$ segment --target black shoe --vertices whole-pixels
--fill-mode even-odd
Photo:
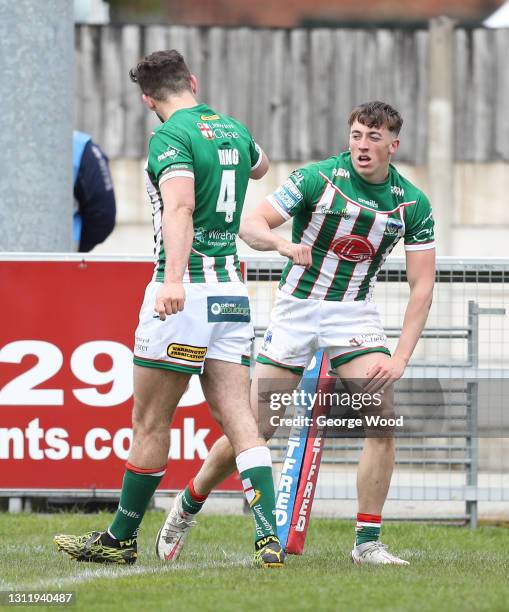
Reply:
[[[270,568],[283,567],[284,565],[286,555],[280,543],[279,539],[275,536],[268,536],[263,538],[255,543],[256,550],[254,554],[254,564],[259,567]]]
[[[54,542],[58,550],[66,552],[72,558],[78,561],[102,563],[125,564],[132,564],[136,562],[137,556],[137,542],[136,538],[124,540],[117,540],[109,535],[108,532],[99,532],[95,531],[81,536],[59,534],[54,537]]]

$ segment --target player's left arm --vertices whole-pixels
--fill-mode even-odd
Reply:
[[[160,182],[160,190],[164,205],[162,219],[162,235],[166,258],[164,281],[157,294],[154,310],[158,313],[161,320],[165,320],[166,316],[184,310],[185,294],[183,283],[183,278],[188,262],[192,246],[194,234],[193,217],[195,206],[194,178],[178,176]]]
[[[406,272],[410,290],[410,294],[406,309],[401,333],[396,350],[390,359],[383,358],[369,369],[366,376],[370,380],[365,389],[368,393],[378,392],[402,376],[409,360],[419,339],[426,322],[432,301],[435,273],[435,248],[423,250],[406,250]]]

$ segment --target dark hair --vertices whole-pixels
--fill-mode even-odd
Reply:
[[[186,90],[191,91],[190,77],[191,75],[182,55],[178,51],[174,50],[164,50],[155,52],[147,56],[137,64],[137,66],[129,71],[129,75],[131,80],[139,85],[143,93],[150,96],[159,101],[165,100],[169,95],[178,94]]]
[[[378,128],[385,127],[397,136],[399,133],[403,124],[403,119],[398,111],[388,104],[380,101],[372,101],[360,105],[353,109],[349,117],[348,123],[350,127],[356,121],[370,128]]]

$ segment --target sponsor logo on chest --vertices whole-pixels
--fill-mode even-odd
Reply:
[[[347,261],[357,263],[373,259],[375,252],[374,247],[367,237],[351,234],[349,235],[340,237],[333,242],[331,247],[333,252],[341,259]]]
[[[371,199],[372,200],[367,200],[359,197],[358,199],[357,197],[358,202],[375,209],[378,209],[379,205],[375,200]]]
[[[332,215],[339,216],[343,219],[346,220],[350,219],[351,215],[346,206],[340,210],[335,210],[327,207],[327,205],[320,205],[317,209],[319,213],[327,215]]]

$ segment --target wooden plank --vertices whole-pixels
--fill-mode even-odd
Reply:
[[[354,89],[353,84],[355,77],[355,66],[354,62],[356,33],[351,30],[340,29],[333,32],[334,47],[332,61],[332,77],[333,87],[331,97],[332,116],[331,121],[331,143],[330,156],[348,149],[348,139],[349,129],[347,121],[354,104]]]
[[[226,49],[226,55],[223,59],[221,70],[218,77],[225,87],[228,98],[228,114],[245,123],[249,122],[250,101],[253,95],[251,78],[252,68],[251,56],[252,46],[252,30],[248,28],[236,28],[225,31],[226,37],[225,43]]]
[[[354,50],[353,63],[351,67],[352,73],[352,108],[367,101],[375,99],[378,95],[377,88],[377,49],[376,32],[368,32],[360,29],[352,31],[352,45]]]
[[[196,76],[198,80],[198,99],[201,101],[205,100],[207,93],[205,88],[204,67],[204,63],[203,32],[205,31],[195,27],[186,28],[187,32],[186,51],[185,60],[192,74]]]
[[[495,127],[493,119],[494,95],[495,84],[493,58],[494,54],[493,43],[493,31],[485,29],[475,29],[473,35],[473,93],[474,123],[467,128],[474,131],[474,141],[473,150],[466,152],[467,158],[476,161],[484,161],[493,157],[493,145],[495,134]]]
[[[330,156],[333,145],[330,127],[334,114],[331,108],[332,83],[331,79],[333,50],[332,32],[328,29],[313,29],[310,35],[310,86],[308,94],[310,101],[310,118],[311,122],[310,131],[310,154],[312,159],[322,159]]]
[[[467,31],[460,29],[455,31],[455,53],[454,96],[454,110],[455,120],[454,141],[455,159],[468,159],[468,154],[465,158],[465,153],[474,150],[473,112],[472,67],[472,56],[473,36],[472,31]],[[466,130],[465,126],[471,126]]]
[[[103,109],[103,134],[101,144],[108,156],[119,157],[123,155],[125,126],[125,111],[122,102],[122,92],[124,80],[122,76],[123,71],[122,60],[121,29],[117,27],[101,28],[101,43],[100,47],[101,59],[101,90],[104,96]]]
[[[288,112],[289,102],[288,97],[290,89],[290,82],[287,69],[288,55],[288,43],[289,39],[287,31],[277,30],[265,34],[267,41],[267,47],[271,51],[269,60],[264,67],[264,71],[269,77],[267,87],[267,94],[268,104],[263,110],[268,128],[268,140],[271,158],[275,161],[283,161],[289,158],[288,144],[289,124],[289,116]],[[258,91],[254,90],[253,99],[257,99]]]
[[[81,74],[82,87],[81,85],[82,96],[81,101],[82,109],[80,113],[81,121],[76,127],[78,129],[88,133],[101,144],[103,133],[102,129],[103,121],[103,91],[101,87],[100,72],[101,67],[100,44],[100,27],[84,25],[81,29],[80,37],[82,53]]]
[[[290,160],[309,160],[311,156],[310,137],[310,127],[309,82],[309,31],[301,29],[293,29],[290,34],[290,54],[289,69],[291,80],[289,111],[290,123],[289,138],[290,146],[289,152]]]
[[[376,47],[373,58],[366,58],[370,65],[376,66],[376,74],[370,75],[370,79],[375,83],[375,88],[374,95],[370,95],[370,99],[377,99],[397,107],[396,84],[396,74],[400,67],[399,58],[397,52],[397,41],[398,31],[393,31],[385,29],[380,29],[376,31]]]
[[[181,26],[172,26],[166,28],[166,49],[174,49],[181,53],[186,61],[187,62],[188,45],[187,44],[187,32],[188,28]]]
[[[251,108],[250,117],[247,123],[255,139],[267,154],[270,160],[274,161],[274,153],[272,148],[271,119],[271,81],[274,68],[271,50],[273,35],[271,30],[256,30],[251,42],[251,93]]]
[[[495,135],[495,147],[494,156],[499,159],[509,161],[509,73],[507,62],[509,55],[509,29],[505,28],[494,31],[495,41],[495,56],[494,60],[495,66],[495,93],[494,108],[492,112],[494,124],[496,126]]]
[[[417,60],[417,46],[414,32],[402,30],[397,32],[396,43],[396,51],[397,61],[394,72],[394,96],[392,104],[400,111],[404,121],[401,135],[401,144],[394,160],[415,163],[416,154],[415,147],[417,125],[418,121],[416,111],[415,97],[417,90],[418,71],[416,70]]]
[[[427,31],[418,31],[416,34],[416,60],[417,86],[414,98],[414,102],[416,110],[414,119],[416,127],[414,139],[412,145],[415,149],[415,163],[421,165],[427,163],[428,133],[429,118],[428,113],[429,77],[429,35]]]
[[[209,103],[216,111],[226,114],[230,114],[230,97],[229,92],[225,86],[226,80],[224,61],[227,53],[226,42],[226,31],[224,28],[215,27],[208,29],[208,64],[207,75]],[[236,92],[237,96],[243,93]]]
[[[152,25],[146,27],[144,33],[144,50],[143,55],[145,56],[156,51],[163,50],[168,48],[168,26]]]
[[[167,48],[168,30],[168,26],[150,25],[152,26],[147,26],[142,29],[143,55],[144,57],[156,51],[162,50]],[[159,122],[154,113],[147,110],[144,114],[145,119],[144,120],[145,126],[143,131],[145,135],[148,135],[147,141],[145,149],[147,151],[149,137],[155,127],[159,125]]]
[[[142,57],[143,49],[142,28],[137,25],[127,25],[122,28],[121,54],[122,60],[122,102],[125,109],[124,126],[124,146],[121,157],[138,158],[145,157],[149,133],[146,132],[146,119],[147,110],[141,99],[142,94],[138,85],[130,81],[129,70],[135,67]]]

